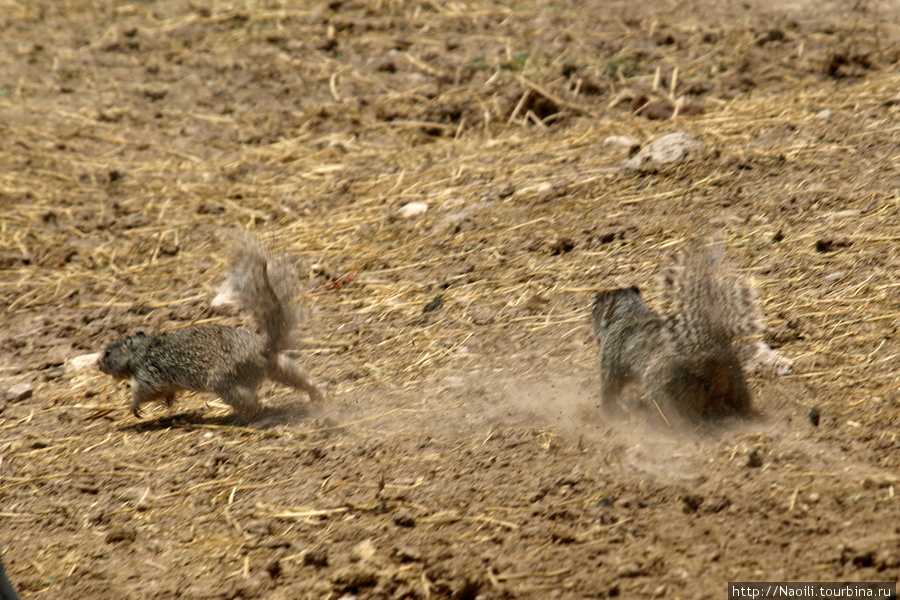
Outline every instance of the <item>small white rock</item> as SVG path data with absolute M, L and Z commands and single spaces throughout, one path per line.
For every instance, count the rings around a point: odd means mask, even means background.
M 439 223 L 439 227 L 443 227 L 452 225 L 456 225 L 471 217 L 474 213 L 483 208 L 491 205 L 491 202 L 477 202 L 473 204 L 462 208 L 443 217 Z
M 543 203 L 558 198 L 561 194 L 561 187 L 556 184 L 548 182 L 544 182 L 537 189 L 536 201 Z
M 100 358 L 100 353 L 92 353 L 88 354 L 85 354 L 73 357 L 68 360 L 66 364 L 66 371 L 71 372 L 76 372 L 92 368 L 96 365 Z
M 660 137 L 645 146 L 633 157 L 623 162 L 623 167 L 642 171 L 654 169 L 667 164 L 691 160 L 703 150 L 704 146 L 703 142 L 684 131 L 680 131 Z
M 824 109 L 816 114 L 816 118 L 824 120 L 831 118 L 834 114 L 832 110 L 828 109 Z
M 602 143 L 602 147 L 609 150 L 624 149 L 631 150 L 639 148 L 639 144 L 634 140 L 626 136 L 618 135 L 614 135 L 606 138 Z
M 849 225 L 853 223 L 854 219 L 858 217 L 862 214 L 860 210 L 854 209 L 848 209 L 846 210 L 836 211 L 830 214 L 824 215 L 824 220 L 830 223 L 835 222 L 839 225 Z
M 8 388 L 5 392 L 4 396 L 7 401 L 12 402 L 16 402 L 24 400 L 32 396 L 34 388 L 33 384 L 29 383 L 19 383 Z
M 369 561 L 376 555 L 376 549 L 372 539 L 365 539 L 354 546 L 351 551 L 351 555 L 359 561 Z
M 411 218 L 423 214 L 428 210 L 429 206 L 427 203 L 421 202 L 411 202 L 399 208 L 398 213 L 402 218 Z

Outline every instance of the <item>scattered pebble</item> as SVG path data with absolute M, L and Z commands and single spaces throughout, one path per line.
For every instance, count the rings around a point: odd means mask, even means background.
M 338 42 L 335 37 L 327 36 L 317 41 L 314 45 L 315 49 L 325 52 L 331 51 L 338 46 Z
M 498 199 L 502 199 L 510 197 L 514 195 L 517 190 L 515 185 L 511 182 L 507 182 L 500 185 L 495 191 L 495 197 Z
M 415 526 L 416 522 L 414 517 L 409 512 L 401 511 L 394 515 L 393 521 L 395 525 L 402 527 L 406 527 L 410 528 Z
M 496 318 L 496 312 L 489 308 L 479 306 L 472 309 L 470 316 L 471 321 L 478 326 L 488 325 L 495 322 Z
M 685 513 L 696 512 L 704 501 L 704 496 L 697 494 L 687 494 L 682 497 L 683 507 Z
M 875 559 L 875 566 L 878 571 L 883 571 L 887 569 L 894 569 L 900 566 L 900 555 L 895 551 L 887 550 L 883 550 L 878 552 Z
M 372 560 L 376 553 L 376 549 L 371 539 L 365 539 L 354 546 L 351 551 L 351 559 L 356 562 Z
M 421 202 L 411 202 L 401 207 L 398 211 L 398 215 L 404 218 L 411 218 L 423 214 L 428 211 L 429 206 L 427 203 Z
M 812 407 L 809 412 L 809 419 L 811 423 L 814 427 L 818 427 L 820 420 L 820 410 L 816 407 Z
M 551 534 L 551 538 L 552 540 L 561 544 L 567 544 L 577 541 L 577 535 L 576 531 L 569 527 L 561 525 L 558 525 Z
M 823 238 L 816 241 L 815 246 L 816 251 L 820 253 L 827 253 L 842 248 L 850 247 L 852 245 L 852 241 L 845 239 L 827 239 Z
M 709 508 L 709 512 L 718 513 L 723 511 L 727 509 L 732 506 L 732 502 L 729 498 L 725 496 L 721 496 L 713 499 L 713 502 L 706 504 Z
M 41 449 L 46 448 L 51 446 L 51 441 L 45 438 L 40 438 L 36 437 L 31 440 L 30 445 L 29 445 L 31 449 Z
M 33 384 L 25 382 L 26 383 L 20 383 L 12 386 L 5 391 L 4 397 L 7 402 L 18 402 L 30 398 L 33 394 L 34 388 Z
M 892 474 L 884 474 L 882 475 L 871 475 L 864 478 L 862 484 L 865 489 L 888 488 L 900 484 L 900 477 Z
M 105 539 L 106 543 L 115 543 L 124 542 L 131 543 L 135 541 L 137 533 L 135 528 L 131 527 L 120 526 L 118 527 L 113 527 L 107 534 Z
M 338 569 L 332 576 L 332 582 L 337 586 L 343 590 L 354 590 L 358 588 L 374 586 L 378 581 L 378 575 L 376 571 L 370 568 L 359 566 L 354 567 Z
M 327 550 L 323 548 L 318 548 L 307 551 L 303 556 L 303 565 L 312 566 L 319 568 L 327 567 L 329 563 Z
M 616 575 L 619 577 L 638 577 L 647 574 L 647 569 L 636 563 L 626 563 L 619 566 L 616 571 Z
M 825 276 L 823 281 L 827 283 L 831 283 L 842 280 L 846 275 L 846 271 L 837 271 L 832 273 Z
M 672 117 L 675 111 L 675 106 L 667 100 L 663 99 L 659 99 L 648 102 L 640 109 L 639 114 L 650 120 L 666 120 Z
M 602 143 L 602 148 L 609 150 L 625 149 L 631 151 L 637 151 L 641 146 L 634 140 L 626 136 L 618 135 L 614 135 L 606 138 Z
M 634 157 L 628 159 L 623 162 L 623 168 L 644 171 L 654 170 L 664 165 L 690 160 L 704 149 L 704 145 L 701 141 L 684 131 L 681 131 L 660 137 L 643 147 Z
M 281 576 L 283 572 L 282 567 L 279 560 L 275 558 L 268 563 L 265 567 L 266 571 L 272 579 L 276 579 Z
M 763 457 L 762 453 L 759 448 L 755 448 L 748 454 L 748 459 L 747 466 L 753 468 L 758 468 L 762 467 L 763 463 Z
M 400 547 L 395 549 L 393 556 L 401 563 L 422 562 L 422 553 L 416 549 L 409 547 Z
M 568 237 L 560 237 L 551 244 L 550 249 L 552 255 L 559 255 L 564 254 L 572 250 L 576 247 L 577 243 Z
M 836 211 L 829 214 L 825 215 L 824 220 L 829 223 L 834 223 L 840 225 L 848 225 L 852 226 L 857 224 L 857 220 L 861 215 L 861 211 L 856 209 L 847 209 L 845 210 Z
M 55 366 L 57 367 L 50 368 L 43 372 L 40 376 L 40 381 L 50 381 L 58 379 L 64 375 L 65 371 L 64 367 L 60 366 Z
M 100 353 L 91 353 L 77 356 L 70 358 L 66 363 L 66 372 L 76 372 L 94 368 L 99 360 L 100 358 Z
M 439 227 L 452 226 L 458 226 L 465 221 L 473 217 L 476 212 L 491 205 L 491 202 L 478 202 L 464 207 L 454 212 L 448 214 L 442 218 L 438 225 Z
M 678 116 L 694 116 L 704 114 L 705 110 L 702 104 L 698 102 L 685 102 L 679 106 Z
M 423 306 L 422 314 L 440 309 L 441 308 L 443 300 L 442 301 L 443 295 L 440 294 Z
M 816 118 L 824 120 L 831 118 L 834 114 L 832 110 L 828 109 L 824 109 L 816 114 Z
M 565 192 L 565 187 L 566 186 L 547 182 L 540 185 L 537 190 L 537 194 L 536 198 L 537 202 L 543 203 L 561 197 Z

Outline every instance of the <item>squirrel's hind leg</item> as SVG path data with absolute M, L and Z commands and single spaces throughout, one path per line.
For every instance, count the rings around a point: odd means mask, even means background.
M 601 357 L 600 372 L 600 386 L 601 406 L 606 413 L 612 415 L 621 413 L 621 409 L 618 403 L 620 397 L 627 384 L 631 381 L 631 377 L 619 369 L 610 361 L 605 361 Z
M 245 385 L 238 384 L 223 390 L 217 390 L 221 398 L 234 409 L 235 414 L 249 421 L 259 414 L 263 410 L 263 406 L 258 400 L 255 388 Z
M 710 417 L 722 417 L 732 415 L 743 417 L 751 416 L 753 414 L 751 394 L 740 365 L 736 362 L 728 368 L 721 371 L 719 386 L 714 386 L 710 404 L 708 411 Z
M 323 394 L 313 381 L 310 374 L 304 367 L 282 354 L 280 354 L 273 370 L 270 374 L 271 379 L 282 384 L 307 392 L 312 402 L 319 402 L 323 400 Z

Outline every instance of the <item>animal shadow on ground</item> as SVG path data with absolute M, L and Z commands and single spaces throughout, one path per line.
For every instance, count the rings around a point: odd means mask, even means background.
M 249 421 L 242 417 L 234 415 L 228 415 L 206 416 L 205 412 L 201 410 L 188 411 L 164 415 L 158 418 L 145 420 L 121 426 L 119 431 L 132 431 L 138 433 L 171 429 L 191 430 L 202 426 L 237 427 L 264 430 L 280 425 L 288 425 L 307 418 L 310 414 L 309 407 L 301 404 L 276 407 L 265 407 L 253 420 Z

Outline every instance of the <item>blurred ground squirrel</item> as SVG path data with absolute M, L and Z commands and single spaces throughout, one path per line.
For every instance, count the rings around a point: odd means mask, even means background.
M 212 324 L 195 325 L 174 332 L 152 335 L 139 332 L 114 343 L 106 349 L 99 363 L 100 370 L 119 379 L 131 379 L 133 397 L 130 411 L 139 418 L 141 404 L 162 399 L 169 407 L 178 392 L 186 390 L 215 393 L 233 408 L 236 414 L 249 420 L 260 413 L 262 406 L 257 397 L 257 389 L 266 378 L 307 392 L 313 401 L 322 400 L 322 394 L 306 370 L 283 353 L 289 344 L 291 332 L 297 321 L 297 313 L 293 301 L 298 280 L 296 270 L 287 257 L 270 258 L 258 240 L 250 238 L 236 244 L 230 270 L 213 305 L 234 303 L 251 314 L 260 334 L 244 329 Z
M 4 570 L 2 561 L 0 561 L 0 600 L 20 600 L 8 579 Z
M 683 252 L 662 277 L 667 309 L 662 315 L 651 310 L 641 297 L 637 287 L 613 289 L 597 293 L 592 308 L 594 330 L 601 347 L 600 371 L 602 404 L 609 409 L 617 402 L 626 385 L 634 383 L 640 386 L 646 399 L 665 415 L 678 415 L 692 419 L 750 413 L 751 397 L 745 377 L 745 368 L 757 368 L 766 361 L 778 372 L 789 372 L 790 364 L 760 341 L 752 340 L 762 331 L 763 321 L 753 291 L 746 283 L 723 273 L 721 253 L 695 246 Z

